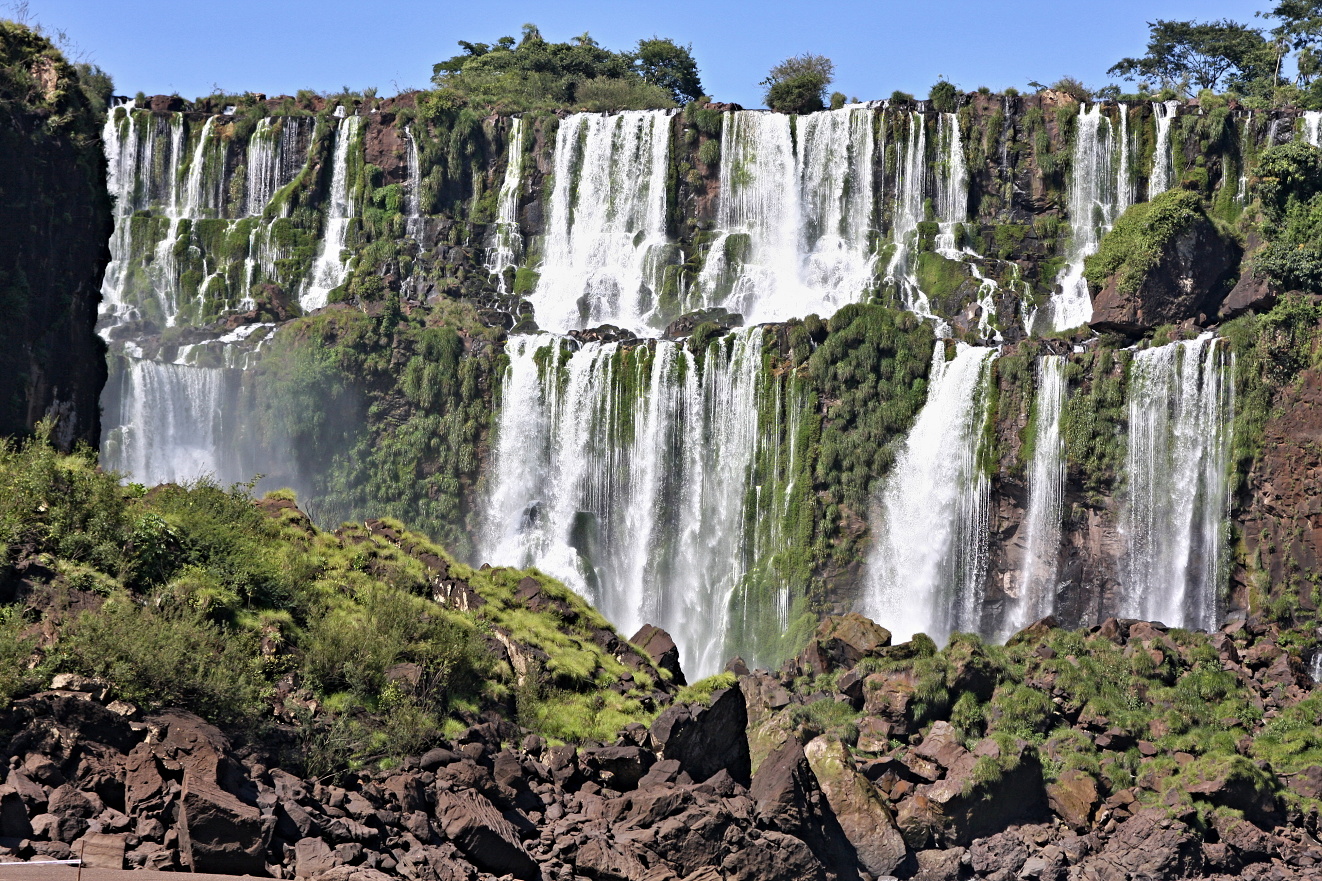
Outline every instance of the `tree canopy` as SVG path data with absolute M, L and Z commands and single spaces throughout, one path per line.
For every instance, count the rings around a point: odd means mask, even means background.
M 1155 80 L 1163 85 L 1189 93 L 1221 87 L 1232 87 L 1247 91 L 1265 81 L 1270 84 L 1278 61 L 1277 52 L 1260 31 L 1228 19 L 1212 22 L 1158 20 L 1148 23 L 1150 34 L 1146 55 L 1140 57 L 1122 59 L 1107 72 L 1131 80 Z
M 524 24 L 520 40 L 504 36 L 493 44 L 458 41 L 463 52 L 433 66 L 433 80 L 443 102 L 458 106 L 475 106 L 485 110 L 517 111 L 571 107 L 600 110 L 665 108 L 701 95 L 699 73 L 689 48 L 660 37 L 640 40 L 636 51 L 614 51 L 604 48 L 586 32 L 566 42 L 548 42 L 534 24 Z
M 807 113 L 825 109 L 825 93 L 834 76 L 834 63 L 825 56 L 805 53 L 785 60 L 774 66 L 767 77 L 760 84 L 765 88 L 764 97 L 768 107 L 772 110 L 789 113 Z

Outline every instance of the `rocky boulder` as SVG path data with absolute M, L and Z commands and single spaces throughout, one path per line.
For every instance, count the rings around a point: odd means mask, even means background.
M 751 762 L 746 728 L 748 720 L 746 704 L 741 688 L 737 685 L 715 692 L 708 706 L 691 703 L 674 705 L 666 710 L 652 725 L 650 733 L 658 744 L 662 758 L 678 760 L 682 769 L 694 782 L 702 782 L 723 769 L 739 784 L 748 785 L 751 774 Z
M 680 665 L 680 656 L 679 651 L 671 636 L 665 630 L 646 623 L 633 637 L 630 641 L 647 655 L 659 669 L 665 670 L 671 673 L 673 683 L 680 686 L 688 684 Z
M 1206 213 L 1196 194 L 1174 189 L 1148 202 L 1130 207 L 1103 240 L 1097 254 L 1087 258 L 1085 274 L 1093 295 L 1093 317 L 1090 323 L 1095 330 L 1137 335 L 1160 325 L 1192 321 L 1205 323 L 1216 315 L 1230 278 L 1242 258 L 1241 248 L 1232 236 L 1222 231 Z
M 891 875 L 906 860 L 907 848 L 891 814 L 874 785 L 858 771 L 847 747 L 839 741 L 822 736 L 811 741 L 804 749 L 805 756 L 845 836 L 854 848 L 859 864 L 873 876 Z
M 822 621 L 813 638 L 800 656 L 800 665 L 820 676 L 835 669 L 850 669 L 865 657 L 873 656 L 891 644 L 891 635 L 889 631 L 867 618 L 857 613 L 850 613 L 842 616 L 831 616 Z

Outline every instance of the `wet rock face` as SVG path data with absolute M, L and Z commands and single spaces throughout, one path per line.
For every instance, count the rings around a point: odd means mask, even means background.
M 0 67 L 17 66 L 40 85 L 18 100 L 6 102 L 0 117 L 0 247 L 0 299 L 5 319 L 0 324 L 0 436 L 28 434 L 43 417 L 54 420 L 53 440 L 66 450 L 80 440 L 96 446 L 100 438 L 99 396 L 106 379 L 105 348 L 94 332 L 102 278 L 110 257 L 108 243 L 112 227 L 110 200 L 104 183 L 106 163 L 100 144 L 100 123 L 80 89 L 72 67 L 43 53 L 28 57 L 45 40 L 11 42 L 0 33 Z M 58 51 L 49 46 L 48 55 L 58 57 Z

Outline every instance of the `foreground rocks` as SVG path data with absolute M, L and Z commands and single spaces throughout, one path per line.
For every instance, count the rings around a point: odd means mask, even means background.
M 1293 809 L 1260 764 L 1242 756 L 1200 764 L 1194 781 L 1173 796 L 1160 774 L 1145 773 L 1123 788 L 1077 767 L 1046 775 L 1038 746 L 1007 736 L 968 739 L 948 720 L 918 725 L 915 673 L 901 662 L 916 650 L 911 643 L 892 647 L 889 632 L 856 615 L 826 620 L 805 651 L 778 672 L 748 671 L 701 703 L 676 703 L 649 727 L 628 726 L 614 743 L 554 747 L 500 719 L 488 721 L 393 769 L 348 773 L 334 780 L 304 779 L 272 765 L 259 750 L 237 747 L 220 729 L 176 710 L 145 718 L 92 681 L 65 674 L 50 690 L 16 702 L 0 719 L 9 736 L 0 795 L 0 857 L 9 860 L 85 858 L 87 865 L 260 875 L 338 881 L 519 879 L 523 881 L 865 881 L 885 878 L 1092 881 L 1183 878 L 1304 879 L 1322 871 L 1317 812 Z M 1222 669 L 1243 679 L 1268 715 L 1310 693 L 1295 659 L 1264 625 L 1240 623 L 1209 639 Z M 1030 684 L 1058 697 L 1058 714 L 1105 753 L 1151 756 L 1157 747 L 1072 705 L 1050 681 Z M 1131 652 L 1181 652 L 1160 624 L 1111 620 L 1095 634 Z M 946 676 L 961 693 L 990 696 L 992 684 L 977 654 L 948 651 Z M 860 710 L 852 734 L 813 722 L 828 704 Z M 1287 787 L 1306 799 L 1322 795 L 1322 765 L 1286 778 Z M 1043 622 L 1015 638 L 1044 658 L 1051 629 Z M 1193 755 L 1175 754 L 1172 769 L 1196 761 Z

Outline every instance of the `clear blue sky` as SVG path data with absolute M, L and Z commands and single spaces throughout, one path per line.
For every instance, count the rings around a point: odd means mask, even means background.
M 718 99 L 759 107 L 762 94 L 757 84 L 774 63 L 803 51 L 826 55 L 836 61 L 836 89 L 864 99 L 881 98 L 898 89 L 923 96 L 940 75 L 969 90 L 986 85 L 996 90 L 1073 76 L 1092 86 L 1106 83 L 1105 69 L 1123 56 L 1143 54 L 1149 19 L 1233 19 L 1253 23 L 1253 12 L 1274 5 L 1270 0 L 1019 0 L 999 3 L 982 0 L 766 0 L 757 4 L 720 0 L 561 0 L 541 3 L 502 0 L 29 0 L 30 15 L 48 30 L 62 29 L 81 52 L 112 74 L 118 93 L 179 93 L 188 99 L 220 90 L 292 93 L 303 87 L 320 91 L 376 86 L 381 95 L 428 84 L 432 64 L 459 52 L 456 41 L 491 42 L 505 34 L 517 36 L 523 22 L 535 22 L 549 40 L 564 40 L 587 31 L 608 49 L 630 48 L 639 37 L 664 36 L 692 46 L 707 91 Z M 13 0 L 0 0 L 0 16 L 10 17 Z

